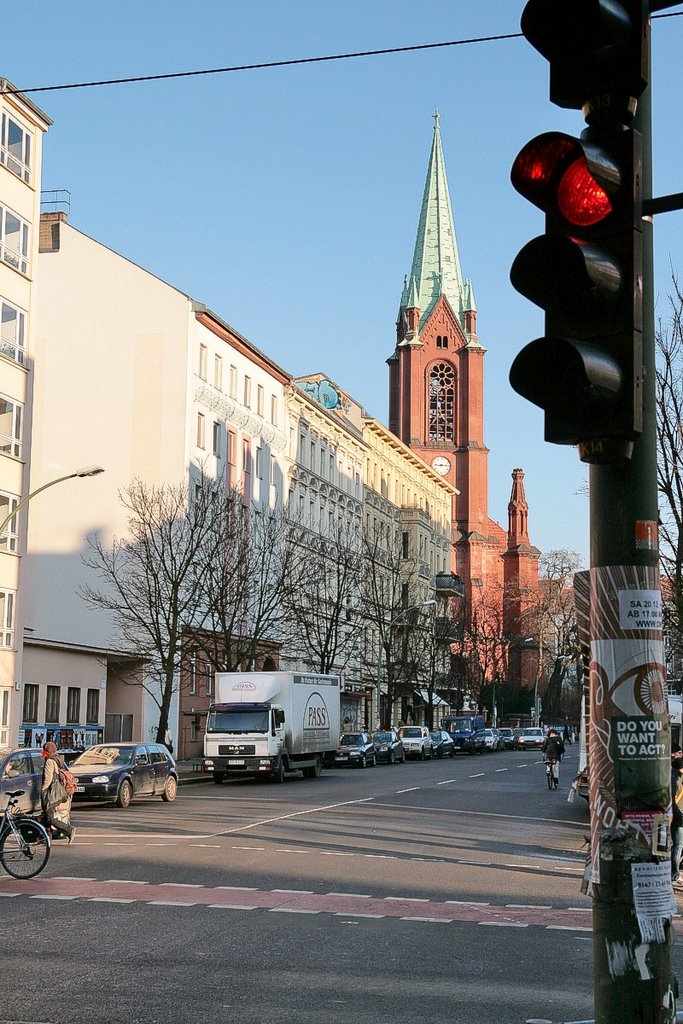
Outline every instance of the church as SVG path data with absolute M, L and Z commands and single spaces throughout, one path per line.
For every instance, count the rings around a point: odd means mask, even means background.
M 389 359 L 389 429 L 456 488 L 452 510 L 451 572 L 463 579 L 470 636 L 498 634 L 506 648 L 503 657 L 509 682 L 534 686 L 540 651 L 534 637 L 532 610 L 538 599 L 538 549 L 530 543 L 523 469 L 513 468 L 507 532 L 488 514 L 488 453 L 484 438 L 484 348 L 477 335 L 477 313 L 472 282 L 462 276 L 441 140 L 439 117 L 437 112 L 411 270 L 404 281 L 396 327 L 396 347 Z

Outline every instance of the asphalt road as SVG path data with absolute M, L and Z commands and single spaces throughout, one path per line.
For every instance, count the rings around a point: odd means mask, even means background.
M 538 754 L 509 752 L 363 770 L 333 769 L 317 780 L 290 779 L 282 786 L 250 782 L 182 786 L 175 804 L 140 800 L 126 810 L 94 804 L 76 804 L 72 816 L 79 832 L 72 846 L 56 843 L 44 874 L 25 883 L 0 876 L 3 997 L 0 1021 L 91 1024 L 236 1021 L 263 1024 L 277 1021 L 391 1024 L 396 1021 L 525 1022 L 529 1017 L 563 1021 L 592 1018 L 591 914 L 589 897 L 580 894 L 588 820 L 585 801 L 566 802 L 577 753 L 574 746 L 563 763 L 560 790 L 548 792 Z M 683 965 L 674 946 L 679 976 Z

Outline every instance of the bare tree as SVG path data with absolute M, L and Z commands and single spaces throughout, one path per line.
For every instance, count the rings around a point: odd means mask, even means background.
M 673 293 L 669 298 L 671 316 L 667 325 L 659 324 L 656 336 L 657 350 L 656 383 L 656 414 L 658 457 L 658 488 L 660 496 L 659 525 L 660 559 L 663 583 L 665 626 L 672 652 L 680 657 L 683 652 L 683 294 L 679 287 L 677 279 L 673 274 Z
M 291 638 L 286 610 L 296 599 L 301 590 L 304 565 L 300 542 L 300 531 L 281 509 L 246 503 L 238 490 L 230 489 L 215 499 L 208 545 L 213 557 L 204 559 L 203 588 L 206 612 L 202 628 L 192 635 L 192 644 L 202 650 L 213 671 L 252 670 L 259 650 L 274 650 Z
M 361 643 L 361 631 L 358 624 L 361 587 L 362 561 L 360 531 L 355 522 L 340 518 L 330 524 L 326 533 L 317 533 L 309 528 L 300 530 L 300 543 L 297 586 L 288 588 L 284 596 L 284 605 L 294 636 L 293 647 L 302 661 L 308 663 L 314 671 L 324 673 L 344 671 L 350 664 L 359 662 Z
M 581 567 L 581 559 L 578 553 L 565 549 L 556 549 L 542 554 L 539 563 L 539 599 L 534 611 L 535 621 L 535 632 L 541 639 L 538 679 L 547 678 L 543 699 L 544 718 L 552 720 L 567 714 L 577 701 L 564 693 L 571 665 L 579 665 L 578 637 L 573 588 L 573 576 Z M 578 671 L 575 690 L 581 687 L 581 679 Z
M 81 597 L 93 607 L 110 613 L 120 640 L 146 662 L 138 682 L 158 706 L 159 714 L 156 736 L 158 743 L 165 740 L 172 697 L 178 685 L 178 675 L 183 647 L 183 632 L 187 627 L 200 628 L 204 622 L 204 595 L 202 583 L 205 561 L 213 556 L 212 529 L 213 492 L 210 486 L 198 486 L 191 495 L 188 485 L 149 485 L 136 478 L 118 494 L 127 515 L 127 534 L 108 543 L 97 533 L 88 539 L 90 554 L 83 557 L 84 564 L 100 578 L 101 588 L 86 584 L 80 591 Z

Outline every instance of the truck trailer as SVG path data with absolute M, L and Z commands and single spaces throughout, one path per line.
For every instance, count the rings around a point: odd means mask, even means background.
M 236 672 L 216 674 L 216 699 L 209 707 L 204 744 L 204 771 L 212 774 L 217 785 L 229 777 L 259 777 L 282 783 L 287 772 L 301 771 L 306 778 L 319 778 L 325 760 L 337 749 L 340 733 L 340 681 L 338 676 L 299 672 Z

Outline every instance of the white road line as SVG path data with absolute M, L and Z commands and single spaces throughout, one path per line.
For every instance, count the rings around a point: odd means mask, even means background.
M 583 932 L 590 931 L 593 929 L 586 927 L 574 926 L 552 925 L 546 926 L 547 930 L 562 930 L 578 932 Z
M 10 893 L 0 892 L 0 897 L 5 898 L 10 898 L 15 897 L 21 895 L 25 895 L 22 893 Z
M 537 910 L 535 909 L 545 910 L 549 910 L 554 908 L 549 905 L 540 905 L 518 904 L 506 904 L 505 908 L 528 909 Z
M 230 847 L 230 849 L 251 851 L 264 852 L 266 848 L 260 848 L 249 846 L 238 846 L 234 845 Z
M 470 906 L 489 906 L 492 905 L 488 902 L 475 901 L 457 900 L 446 900 L 445 903 L 450 905 L 451 904 Z
M 93 877 L 79 876 L 52 876 L 53 881 L 93 881 L 97 880 Z
M 163 847 L 176 846 L 180 844 L 171 842 L 165 842 L 163 843 L 146 843 L 145 845 L 149 847 Z
M 304 852 L 300 849 L 280 848 L 276 848 L 275 852 L 293 854 L 300 855 Z
M 208 909 L 220 909 L 241 910 L 245 910 L 249 911 L 259 909 L 255 906 L 250 905 L 214 904 L 207 905 Z
M 424 902 L 430 902 L 429 898 L 420 898 L 398 897 L 390 896 L 385 898 L 386 901 L 411 902 L 421 903 Z
M 74 895 L 49 895 L 32 895 L 28 898 L 34 899 L 57 900 L 69 901 L 77 899 L 78 897 Z
M 168 882 L 162 882 L 164 883 L 159 883 L 160 887 L 189 888 L 204 888 L 204 885 L 199 883 L 190 883 Z
M 87 898 L 87 902 L 99 902 L 121 904 L 130 904 L 136 902 L 136 899 L 126 898 L 100 897 Z
M 421 917 L 416 916 L 414 917 L 401 917 L 400 920 L 405 921 L 412 921 L 433 923 L 450 924 L 451 922 L 446 919 L 437 918 Z
M 409 788 L 397 791 L 396 792 L 397 795 L 406 793 L 411 792 L 417 791 L 421 788 L 419 787 L 413 787 Z
M 368 913 L 352 912 L 335 912 L 334 916 L 361 918 L 380 919 L 384 918 L 387 915 L 379 914 Z
M 197 844 L 188 844 L 192 848 L 204 848 L 219 849 L 221 848 L 219 844 L 208 844 L 201 843 Z
M 148 901 L 148 905 L 188 907 L 198 906 L 196 905 L 198 904 L 190 902 L 174 901 Z
M 139 885 L 147 885 L 151 884 L 147 881 L 129 880 L 112 879 L 108 879 L 102 884 L 116 884 Z M 89 878 L 84 880 L 90 880 Z
M 399 859 L 392 855 L 365 854 L 362 854 L 363 857 L 370 859 Z
M 455 779 L 450 779 L 452 780 L 446 780 L 439 782 L 437 782 L 436 786 L 440 786 L 457 782 L 459 780 Z
M 495 772 L 496 773 L 504 772 L 508 770 L 508 768 L 499 768 L 501 769 L 496 769 Z
M 479 773 L 471 775 L 470 774 L 469 778 L 476 778 L 481 777 L 486 773 Z
M 349 893 L 335 892 L 331 892 L 326 894 L 329 896 L 342 897 L 362 898 L 361 899 L 365 898 L 369 899 L 374 897 L 365 894 Z
M 322 855 L 334 856 L 343 857 L 351 857 L 356 856 L 353 852 L 330 851 L 317 851 Z
M 275 907 L 273 908 L 269 908 L 269 912 L 276 912 L 300 914 L 316 915 L 321 912 L 317 910 L 282 907 Z
M 529 927 L 527 923 L 517 922 L 495 921 L 490 921 L 481 921 L 477 922 L 478 925 L 483 926 L 506 927 L 525 928 Z
M 592 913 L 592 907 L 570 907 L 566 909 L 569 911 L 575 911 L 588 912 Z
M 260 890 L 256 887 L 233 886 L 227 885 L 221 886 L 215 886 L 214 888 L 222 890 L 236 891 L 255 892 Z
M 289 894 L 307 894 L 311 895 L 315 893 L 313 890 L 283 889 L 276 888 L 269 891 L 273 892 Z
M 528 766 L 525 762 L 525 764 L 521 764 L 514 767 L 521 768 L 525 768 Z

